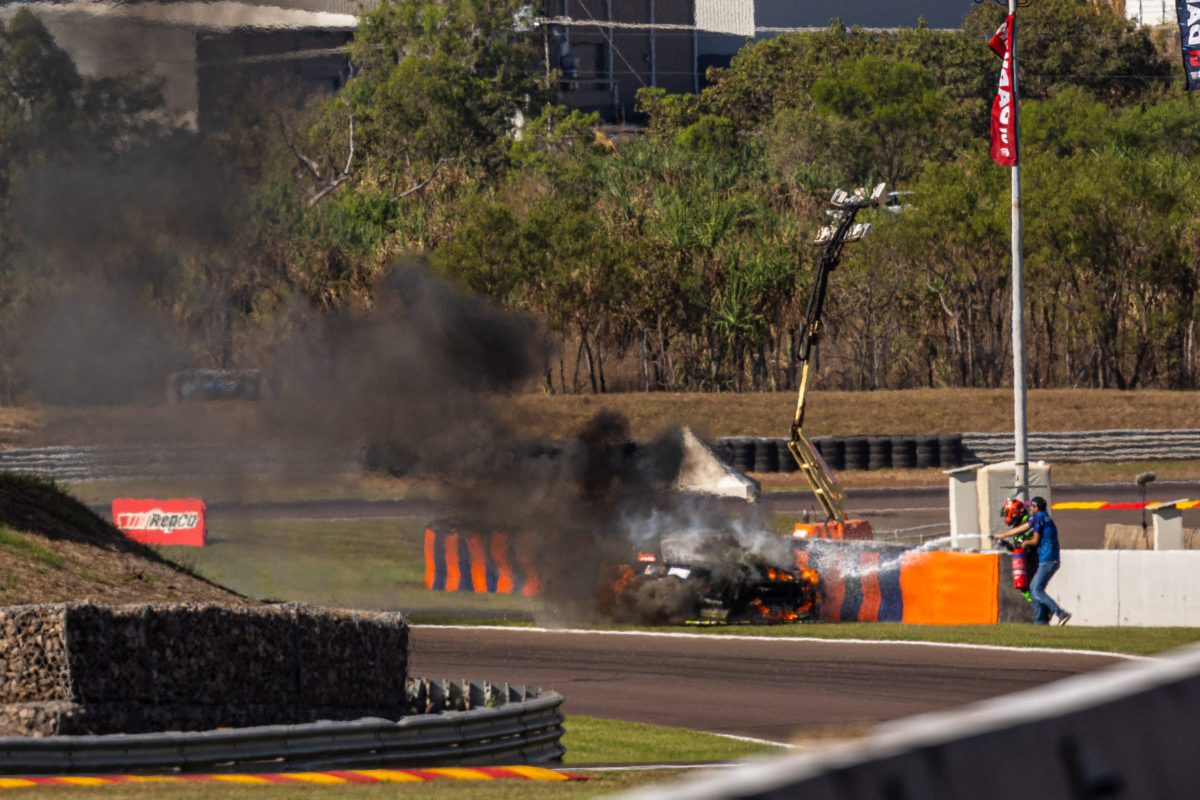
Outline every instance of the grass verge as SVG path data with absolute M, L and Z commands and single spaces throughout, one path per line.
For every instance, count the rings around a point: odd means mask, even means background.
M 210 524 L 208 543 L 204 548 L 156 547 L 161 555 L 214 582 L 248 596 L 268 600 L 305 602 L 312 605 L 404 611 L 414 622 L 475 620 L 480 621 L 529 620 L 541 605 L 539 599 L 508 595 L 428 591 L 424 584 L 424 519 L 361 518 L 342 520 L 230 520 Z
M 563 742 L 568 750 L 563 765 L 567 768 L 589 764 L 640 763 L 667 763 L 729 760 L 781 752 L 784 748 L 688 730 L 601 719 L 584 716 L 567 717 Z
M 6 525 L 0 525 L 0 548 L 21 557 L 36 561 L 51 567 L 58 568 L 64 563 L 63 557 L 51 552 L 20 533 L 14 531 Z
M 541 600 L 508 595 L 429 591 L 424 584 L 423 519 L 298 520 L 230 520 L 210 527 L 209 544 L 203 548 L 162 547 L 158 552 L 206 578 L 252 597 L 349 608 L 400 610 L 416 624 L 465 623 L 527 625 L 546 618 Z M 745 635 L 921 641 L 1023 647 L 1054 647 L 1148 655 L 1162 652 L 1200 640 L 1200 628 L 1154 628 L 1069 626 L 1040 628 L 1027 625 L 931 626 L 890 623 L 807 623 L 786 625 L 641 628 L 654 631 Z M 554 620 L 554 625 L 575 625 L 569 620 Z
M 1060 648 L 1141 655 L 1153 655 L 1200 641 L 1200 628 L 1180 627 L 1145 628 L 1105 626 L 1039 626 L 1011 623 L 979 625 L 943 626 L 862 622 L 858 623 L 808 623 L 765 626 L 719 626 L 698 628 L 642 628 L 661 632 L 702 631 L 719 635 L 749 634 L 766 637 L 797 637 L 841 640 L 856 639 L 879 641 L 909 641 L 1013 647 Z

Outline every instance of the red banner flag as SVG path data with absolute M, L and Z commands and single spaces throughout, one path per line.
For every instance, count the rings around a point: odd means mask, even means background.
M 998 164 L 1004 166 L 1014 166 L 1017 162 L 1016 120 L 1012 56 L 1012 49 L 1014 29 L 1014 17 L 1010 14 L 989 42 L 989 47 L 1003 58 L 997 93 L 993 103 L 991 115 L 991 157 Z

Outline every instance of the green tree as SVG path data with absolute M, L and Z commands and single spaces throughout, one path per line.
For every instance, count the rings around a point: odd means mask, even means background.
M 1155 46 L 1148 28 L 1138 25 L 1117 10 L 1117 6 L 1085 0 L 1043 0 L 1022 7 L 1017 15 L 1019 90 L 1023 99 L 1047 99 L 1071 87 L 1082 88 L 1094 97 L 1113 106 L 1160 94 L 1173 71 L 1169 61 Z M 982 44 L 990 38 L 1006 14 L 1005 8 L 992 4 L 983 4 L 966 17 L 961 28 L 967 38 Z M 998 72 L 998 60 L 993 55 L 994 71 Z
M 878 56 L 865 56 L 847 63 L 833 75 L 817 80 L 811 90 L 817 115 L 838 117 L 842 123 L 812 131 L 811 144 L 815 156 L 823 162 L 843 164 L 846 173 L 856 181 L 866 181 L 879 174 L 890 183 L 908 181 L 924 161 L 938 161 L 957 151 L 963 142 L 963 126 L 948 112 L 945 97 L 934 87 L 931 74 L 919 64 L 907 61 L 890 61 Z M 821 131 L 839 134 L 831 138 L 820 138 Z
M 535 116 L 548 97 L 546 83 L 528 68 L 537 60 L 532 37 L 514 21 L 522 5 L 515 0 L 453 0 L 444 3 L 425 0 L 385 0 L 376 9 L 363 15 L 350 51 L 355 73 L 341 92 L 327 103 L 324 117 L 296 150 L 308 166 L 313 179 L 312 198 L 314 203 L 351 178 L 377 183 L 399 198 L 424 188 L 449 163 L 485 177 L 495 177 L 504 164 L 518 115 Z

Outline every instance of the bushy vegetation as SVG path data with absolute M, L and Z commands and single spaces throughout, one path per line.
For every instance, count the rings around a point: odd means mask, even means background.
M 886 180 L 910 202 L 899 215 L 872 211 L 873 235 L 848 248 L 831 282 L 818 385 L 828 389 L 1003 386 L 1011 377 L 1009 172 L 987 157 L 988 116 L 1000 62 L 985 44 L 1005 12 L 993 3 L 979 6 L 957 31 L 906 29 L 888 33 L 833 26 L 750 44 L 695 97 L 649 88 L 638 95 L 644 128 L 611 144 L 596 118 L 553 104 L 551 75 L 540 74 L 536 36 L 512 24 L 518 0 L 386 0 L 364 17 L 351 51 L 353 73 L 341 91 L 304 106 L 282 102 L 283 92 L 247 90 L 227 131 L 183 143 L 217 183 L 188 225 L 166 225 L 161 198 L 122 227 L 145 234 L 114 248 L 123 261 L 91 254 L 184 336 L 187 359 L 213 365 L 262 360 L 298 301 L 321 310 L 369 308 L 380 272 L 405 253 L 424 252 L 440 276 L 537 319 L 546 338 L 543 385 L 548 391 L 679 390 L 728 391 L 793 389 L 794 359 L 816 249 L 810 244 L 832 191 Z M 1049 0 L 1021 8 L 1019 36 L 1029 383 L 1032 387 L 1195 388 L 1200 378 L 1196 337 L 1200 281 L 1200 116 L 1165 45 L 1100 3 Z M 97 86 L 82 80 L 29 16 L 20 13 L 0 36 L 0 65 L 9 75 L 54 75 L 63 86 L 0 83 L 0 138 L 6 145 L 0 173 L 5 308 L 34 309 L 59 282 L 45 265 L 80 251 L 48 247 L 18 212 L 45 164 L 79 163 L 79 148 L 32 147 L 42 129 L 80 130 L 108 165 L 145 149 L 145 84 Z

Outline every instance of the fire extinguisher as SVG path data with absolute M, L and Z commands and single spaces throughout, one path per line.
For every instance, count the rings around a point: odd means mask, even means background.
M 1024 548 L 1017 546 L 1012 550 L 1012 562 L 1013 584 L 1017 590 L 1024 591 L 1028 589 L 1027 556 Z

